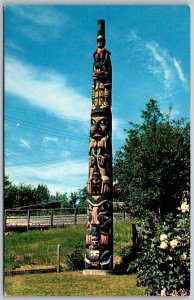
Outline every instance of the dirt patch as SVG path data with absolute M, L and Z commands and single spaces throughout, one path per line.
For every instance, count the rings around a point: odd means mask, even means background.
M 45 270 L 47 269 L 56 268 L 56 266 L 50 266 L 46 265 L 48 266 L 42 265 L 35 265 L 37 266 L 33 265 L 24 265 L 20 267 L 15 269 L 14 271 L 23 271 L 28 270 L 26 271 L 31 270 L 36 270 L 45 269 Z

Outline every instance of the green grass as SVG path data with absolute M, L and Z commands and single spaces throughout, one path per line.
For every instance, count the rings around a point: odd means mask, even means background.
M 61 246 L 61 253 L 62 263 L 67 258 L 68 252 L 73 250 L 75 246 L 79 243 L 84 250 L 85 244 L 85 226 L 83 225 L 75 226 L 77 225 L 73 225 L 68 227 L 62 228 L 57 228 L 40 231 L 42 230 L 23 232 L 13 232 L 9 235 L 5 237 L 5 270 L 9 270 L 12 269 L 12 265 L 18 267 L 26 264 L 27 259 L 31 264 L 46 265 L 51 265 L 56 264 L 56 255 L 57 245 L 60 244 Z
M 5 253 L 4 251 L 5 257 L 4 263 L 5 265 L 5 270 L 11 270 L 21 266 L 30 264 L 39 265 L 56 265 L 56 255 L 57 245 L 60 244 L 61 246 L 61 262 L 65 263 L 68 253 L 74 249 L 78 243 L 83 250 L 83 254 L 85 251 L 85 243 L 86 225 L 73 225 L 63 228 L 56 228 L 45 230 L 38 230 L 23 232 L 13 232 L 5 237 Z M 127 220 L 128 221 L 119 220 L 114 223 L 114 256 L 119 256 L 123 248 L 127 248 L 131 246 L 131 222 Z
M 80 272 L 65 272 L 61 273 L 39 274 L 23 275 L 19 275 L 5 278 L 5 289 L 7 296 L 76 296 L 144 296 L 145 292 L 144 288 L 136 286 L 136 281 L 134 276 L 122 275 L 123 276 L 112 275 L 104 276 L 84 275 Z
M 14 295 L 17 296 L 141 296 L 145 294 L 144 288 L 137 287 L 135 276 L 130 275 L 92 276 L 88 276 L 84 275 L 80 272 L 63 272 L 59 273 L 39 274 L 8 276 L 5 277 L 5 289 L 8 296 Z M 5 236 L 5 240 L 4 244 L 5 248 L 5 270 L 9 270 L 26 265 L 36 265 L 40 266 L 47 265 L 56 265 L 56 255 L 57 245 L 61 244 L 61 263 L 66 263 L 66 259 L 69 252 L 73 250 L 78 243 L 85 253 L 85 243 L 86 225 L 73 225 L 65 228 L 55 228 L 41 231 L 41 230 L 22 232 L 14 232 Z M 119 220 L 114 222 L 114 257 L 118 257 L 124 251 L 122 250 L 131 248 L 131 222 L 128 220 Z
M 114 256 L 120 256 L 121 252 L 126 248 L 128 248 L 132 246 L 132 222 L 129 220 L 119 220 L 114 222 L 113 234 L 114 236 Z

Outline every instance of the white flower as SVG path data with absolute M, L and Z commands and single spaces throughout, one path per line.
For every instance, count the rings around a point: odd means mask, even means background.
M 181 260 L 186 260 L 187 258 L 186 252 L 185 254 L 184 252 L 181 256 Z
M 182 203 L 181 206 L 181 210 L 183 213 L 188 212 L 189 212 L 189 203 L 188 205 L 186 201 Z
M 167 240 L 167 235 L 165 234 L 161 234 L 160 237 L 160 241 L 162 242 L 166 240 Z
M 164 286 L 161 291 L 161 296 L 166 296 L 166 288 Z
M 173 249 L 177 247 L 178 243 L 178 241 L 174 239 L 170 242 L 170 245 Z
M 160 247 L 161 249 L 165 249 L 169 246 L 168 245 L 164 240 L 163 242 L 161 242 Z
M 170 256 L 166 257 L 168 258 L 168 260 L 172 261 L 173 258 Z

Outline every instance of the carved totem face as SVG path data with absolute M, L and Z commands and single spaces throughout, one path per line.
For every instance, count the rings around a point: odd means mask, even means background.
M 100 245 L 108 245 L 109 241 L 109 237 L 111 233 L 111 217 L 112 203 L 108 200 L 104 200 L 97 204 L 94 204 L 95 200 L 93 201 L 87 201 L 89 202 L 88 213 L 88 227 L 86 239 L 86 243 L 93 246 L 93 249 L 99 249 Z
M 101 49 L 103 49 L 105 46 L 105 38 L 103 36 L 99 35 L 97 38 L 97 47 Z
M 90 130 L 91 134 L 91 137 L 98 141 L 99 140 L 100 140 L 107 135 L 109 128 L 109 121 L 107 117 L 101 116 L 92 116 L 91 121 L 91 126 Z

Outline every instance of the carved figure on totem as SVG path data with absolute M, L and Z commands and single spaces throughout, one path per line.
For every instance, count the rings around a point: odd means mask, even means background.
M 86 264 L 86 268 L 91 268 L 110 269 L 112 266 L 112 202 L 102 195 L 101 197 L 97 199 L 93 197 L 88 197 L 88 201 L 89 205 L 88 210 L 88 217 L 86 239 L 86 255 L 85 260 Z
M 94 53 L 93 56 L 94 60 L 93 67 L 93 74 L 92 97 L 92 110 L 94 110 L 98 107 L 101 109 L 106 109 L 106 108 L 111 106 L 111 102 L 112 74 L 112 69 L 110 57 L 111 52 L 110 52 L 104 48 L 106 43 L 105 36 L 105 24 L 104 20 L 99 20 L 98 26 L 97 39 L 97 49 Z
M 103 114 L 104 115 L 96 114 L 91 116 L 90 142 L 89 157 L 89 169 L 88 192 L 89 195 L 96 194 L 106 194 L 111 192 L 111 188 L 110 184 L 111 180 L 110 175 L 111 177 L 111 143 L 110 134 L 111 126 L 109 118 Z M 95 186 L 94 182 L 97 182 L 97 179 L 101 186 L 101 188 L 99 191 L 95 190 Z
M 105 46 L 105 20 L 98 20 L 97 45 L 97 49 L 94 54 L 92 94 L 91 124 L 90 131 L 89 156 L 88 197 L 88 209 L 87 214 L 88 216 L 86 238 L 86 246 L 85 267 L 88 269 L 103 269 L 110 270 L 112 267 L 113 254 L 112 221 L 113 223 L 112 212 L 112 119 L 111 106 L 112 70 L 110 56 L 110 52 L 104 48 Z

